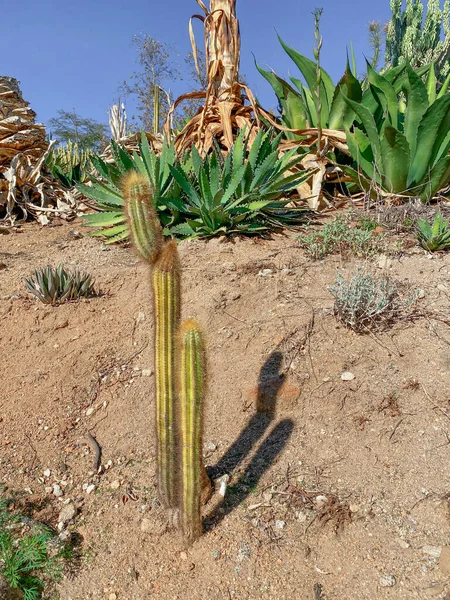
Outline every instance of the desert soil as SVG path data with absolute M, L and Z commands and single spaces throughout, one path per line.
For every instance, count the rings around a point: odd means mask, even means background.
M 90 236 L 78 221 L 45 228 L 29 223 L 8 235 L 0 235 L 0 379 L 0 477 L 6 496 L 16 496 L 17 506 L 57 529 L 63 507 L 76 508 L 76 515 L 62 527 L 78 546 L 79 557 L 48 597 L 64 600 L 263 600 L 362 600 L 448 598 L 450 593 L 450 463 L 450 332 L 449 327 L 450 255 L 429 255 L 415 247 L 388 259 L 375 257 L 372 267 L 422 290 L 418 318 L 377 333 L 357 334 L 337 323 L 329 290 L 338 272 L 346 274 L 362 262 L 335 255 L 313 263 L 289 233 L 267 240 L 245 239 L 182 242 L 180 246 L 183 268 L 183 315 L 198 318 L 208 337 L 209 391 L 205 414 L 205 462 L 214 480 L 229 474 L 228 488 L 223 503 L 217 491 L 204 510 L 204 535 L 188 550 L 177 532 L 169 530 L 157 500 L 155 482 L 153 328 L 148 271 L 128 247 L 107 247 Z M 57 307 L 46 306 L 26 293 L 23 281 L 35 268 L 60 263 L 92 272 L 102 296 Z M 93 452 L 85 435 L 90 432 L 102 447 L 101 474 L 93 473 Z M 353 373 L 354 379 L 342 380 L 344 372 Z

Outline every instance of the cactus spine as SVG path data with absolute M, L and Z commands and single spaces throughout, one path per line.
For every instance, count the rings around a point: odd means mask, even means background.
M 158 459 L 158 477 L 160 496 L 162 501 L 166 508 L 173 509 L 177 508 L 177 472 L 179 471 L 177 463 L 177 453 L 176 394 L 176 336 L 178 332 L 180 320 L 180 268 L 176 241 L 170 241 L 163 248 L 153 268 L 153 281 L 155 316 L 155 361 L 156 383 L 156 408 Z
M 183 532 L 187 541 L 192 542 L 200 536 L 202 531 L 201 518 L 201 495 L 203 468 L 202 460 L 203 430 L 202 418 L 204 397 L 206 392 L 206 370 L 203 337 L 198 323 L 191 319 L 183 323 L 180 333 L 180 381 L 181 445 L 182 483 L 181 514 L 181 521 Z

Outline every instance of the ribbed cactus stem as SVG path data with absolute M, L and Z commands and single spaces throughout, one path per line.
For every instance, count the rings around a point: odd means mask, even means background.
M 202 477 L 204 469 L 202 461 L 203 429 L 202 418 L 204 397 L 206 392 L 206 369 L 203 337 L 198 323 L 191 319 L 183 323 L 180 332 L 180 418 L 181 440 L 182 489 L 181 506 L 181 524 L 186 540 L 191 543 L 202 534 L 201 512 Z
M 122 184 L 125 204 L 125 210 L 132 239 L 137 250 L 141 257 L 148 263 L 153 264 L 160 253 L 163 241 L 162 229 L 153 204 L 152 193 L 146 179 L 141 175 L 133 171 L 125 177 Z
M 177 458 L 176 395 L 176 337 L 178 332 L 180 320 L 180 265 L 176 241 L 170 241 L 163 248 L 153 268 L 153 281 L 155 316 L 155 359 L 156 381 L 156 425 L 159 496 L 164 506 L 168 509 L 177 509 L 177 476 L 179 471 Z

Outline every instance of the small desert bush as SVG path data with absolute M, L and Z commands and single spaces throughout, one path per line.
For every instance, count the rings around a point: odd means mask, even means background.
M 408 290 L 404 285 L 385 275 L 378 278 L 363 269 L 359 268 L 351 273 L 347 278 L 339 275 L 334 285 L 329 288 L 334 298 L 334 312 L 337 319 L 352 330 L 359 332 L 384 329 L 396 322 L 409 318 L 413 316 L 419 292 Z
M 367 258 L 381 251 L 383 247 L 384 235 L 374 235 L 376 224 L 366 218 L 353 219 L 351 214 L 347 215 L 339 215 L 334 221 L 327 223 L 318 231 L 314 231 L 310 232 L 305 229 L 297 238 L 300 245 L 312 259 L 317 260 L 321 259 L 330 254 L 338 253 L 363 258 Z
M 91 275 L 82 272 L 77 269 L 72 271 L 66 270 L 62 264 L 56 268 L 49 266 L 35 270 L 32 276 L 25 280 L 26 286 L 30 293 L 34 295 L 42 302 L 46 304 L 56 305 L 78 299 L 82 297 L 91 297 L 97 295 Z
M 11 513 L 5 500 L 0 499 L 0 574 L 5 580 L 10 589 L 21 590 L 24 600 L 40 600 L 47 582 L 57 581 L 61 578 L 64 560 L 70 557 L 70 546 L 59 541 L 48 527 L 38 523 L 34 523 L 29 519 Z

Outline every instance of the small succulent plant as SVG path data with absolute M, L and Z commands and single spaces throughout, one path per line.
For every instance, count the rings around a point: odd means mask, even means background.
M 449 221 L 444 219 L 440 211 L 438 211 L 431 225 L 427 219 L 418 219 L 417 226 L 418 226 L 417 235 L 420 245 L 425 249 L 431 252 L 438 251 L 450 250 L 450 230 Z
M 25 284 L 29 292 L 34 295 L 45 304 L 55 305 L 85 297 L 91 297 L 97 295 L 91 275 L 75 269 L 71 271 L 66 270 L 62 264 L 55 268 L 49 265 L 40 269 L 36 269 L 31 277 L 25 279 Z

